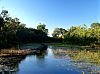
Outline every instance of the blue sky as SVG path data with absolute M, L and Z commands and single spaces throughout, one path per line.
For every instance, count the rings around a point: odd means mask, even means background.
M 46 24 L 46 28 L 50 29 L 49 30 L 49 32 L 51 32 L 55 29 L 53 28 L 59 27 L 63 27 L 61 28 L 67 29 L 71 27 L 72 26 L 81 25 L 85 24 L 89 27 L 91 23 L 96 22 L 100 22 L 100 0 L 0 0 L 0 10 L 5 9 L 7 9 L 9 12 L 10 16 L 17 17 L 19 18 L 21 22 L 27 24 L 26 26 L 29 27 L 36 28 L 36 27 L 40 22 Z

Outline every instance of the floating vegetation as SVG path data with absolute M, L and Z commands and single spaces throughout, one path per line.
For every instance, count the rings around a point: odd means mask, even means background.
M 61 63 L 61 66 L 66 66 L 67 70 L 82 71 L 83 74 L 86 74 L 84 73 L 89 74 L 100 74 L 100 50 L 76 50 L 66 49 L 68 50 L 62 49 L 55 49 L 54 51 L 53 49 L 54 57 L 58 59 L 58 58 L 61 59 L 65 59 L 65 61 Z
M 18 65 L 22 59 L 26 58 L 24 57 L 7 57 L 5 58 L 1 57 L 0 60 L 0 72 L 2 72 L 2 68 L 4 68 L 4 71 L 7 71 L 5 72 L 10 71 L 17 71 L 18 69 Z
M 72 53 L 74 54 L 70 54 L 70 58 L 74 59 L 73 60 L 86 62 L 90 63 L 95 64 L 95 65 L 100 67 L 100 50 L 94 51 L 88 51 L 84 50 L 82 51 L 81 51 L 76 54 Z

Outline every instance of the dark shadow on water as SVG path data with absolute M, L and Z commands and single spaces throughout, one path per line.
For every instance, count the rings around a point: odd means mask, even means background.
M 19 65 L 21 62 L 22 60 L 23 62 L 26 57 L 27 59 L 27 56 L 33 56 L 31 55 L 36 56 L 37 62 L 37 63 L 40 62 L 42 62 L 36 65 L 41 66 L 45 65 L 44 64 L 43 65 L 45 57 L 47 54 L 47 50 L 41 50 L 37 53 L 34 53 L 30 55 L 21 56 L 11 57 L 0 57 L 0 74 L 2 74 L 2 70 L 3 66 L 5 69 L 4 73 L 6 74 L 10 74 L 11 73 L 12 74 L 16 74 L 17 71 L 19 71 Z M 10 70 L 10 73 L 9 72 Z
M 79 74 L 100 74 L 100 50 L 81 50 L 77 48 L 74 48 L 74 46 L 71 50 L 71 48 L 61 47 L 54 47 L 50 46 L 49 45 L 48 50 L 42 50 L 37 53 L 32 54 L 30 55 L 18 57 L 4 57 L 6 58 L 0 57 L 0 69 L 1 71 L 1 66 L 4 64 L 7 71 L 10 66 L 10 70 L 14 71 L 10 74 L 20 74 L 24 73 L 27 74 L 28 71 L 30 71 L 29 74 L 56 74 L 54 73 L 59 74 L 67 74 L 65 73 L 72 74 L 76 74 L 74 73 Z M 5 72 L 5 74 L 9 74 L 9 72 Z M 29 57 L 30 60 L 28 60 Z M 32 67 L 30 66 L 33 65 Z M 27 57 L 27 61 L 26 60 Z M 25 68 L 24 66 L 25 64 Z M 21 67 L 22 66 L 24 67 Z M 29 68 L 26 68 L 27 67 Z M 24 69 L 26 70 L 23 70 Z

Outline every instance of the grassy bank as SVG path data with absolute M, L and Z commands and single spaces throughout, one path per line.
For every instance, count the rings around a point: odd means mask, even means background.
M 100 49 L 100 45 L 94 44 L 84 46 L 76 45 L 78 44 L 74 45 L 61 43 L 46 43 L 46 45 L 52 46 L 63 47 L 69 48 L 73 49 L 71 48 L 83 49 L 83 50 L 86 49 L 92 50 L 95 49 Z
M 34 53 L 38 53 L 43 50 L 47 49 L 47 46 L 42 44 L 40 45 L 37 46 L 39 47 L 34 47 L 34 45 L 28 45 L 30 44 L 24 46 L 20 49 L 13 48 L 9 49 L 1 49 L 0 52 L 0 57 L 13 56 L 22 56 Z M 26 47 L 25 48 L 25 46 L 26 46 Z M 31 47 L 30 48 L 30 46 L 31 46 Z M 32 48 L 32 46 L 33 46 L 33 47 Z

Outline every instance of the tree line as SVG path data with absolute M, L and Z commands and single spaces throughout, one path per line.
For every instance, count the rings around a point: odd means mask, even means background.
M 6 48 L 18 45 L 24 43 L 32 43 L 30 42 L 34 43 L 33 42 L 37 43 L 42 42 L 48 42 L 56 40 L 53 38 L 48 37 L 48 29 L 46 29 L 46 25 L 41 23 L 38 24 L 37 29 L 32 28 L 28 28 L 25 26 L 26 24 L 21 23 L 19 19 L 17 18 L 13 18 L 8 15 L 8 11 L 6 10 L 2 10 L 0 14 L 0 48 Z
M 86 28 L 88 27 L 84 24 L 83 26 L 72 26 L 70 29 L 66 30 L 62 28 L 55 28 L 53 32 L 52 36 L 56 38 L 62 38 L 62 42 L 65 43 L 71 44 L 82 45 L 87 45 L 96 44 L 100 44 L 100 23 L 96 22 L 94 24 L 93 22 L 89 28 Z
M 100 23 L 92 23 L 90 27 L 91 28 L 87 28 L 87 26 L 86 25 L 80 26 L 73 26 L 69 29 L 68 30 L 61 28 L 55 28 L 52 34 L 52 37 L 49 37 L 48 34 L 48 29 L 47 29 L 45 24 L 39 23 L 37 27 L 37 29 L 33 28 L 28 28 L 27 29 L 26 24 L 21 23 L 19 19 L 17 18 L 13 18 L 8 15 L 8 11 L 6 10 L 2 10 L 0 14 L 0 48 L 6 48 L 19 45 L 19 44 L 28 43 L 39 43 L 46 42 L 44 43 L 48 42 L 46 43 L 53 42 L 61 42 L 67 44 L 72 44 L 83 45 L 98 44 L 100 43 Z

